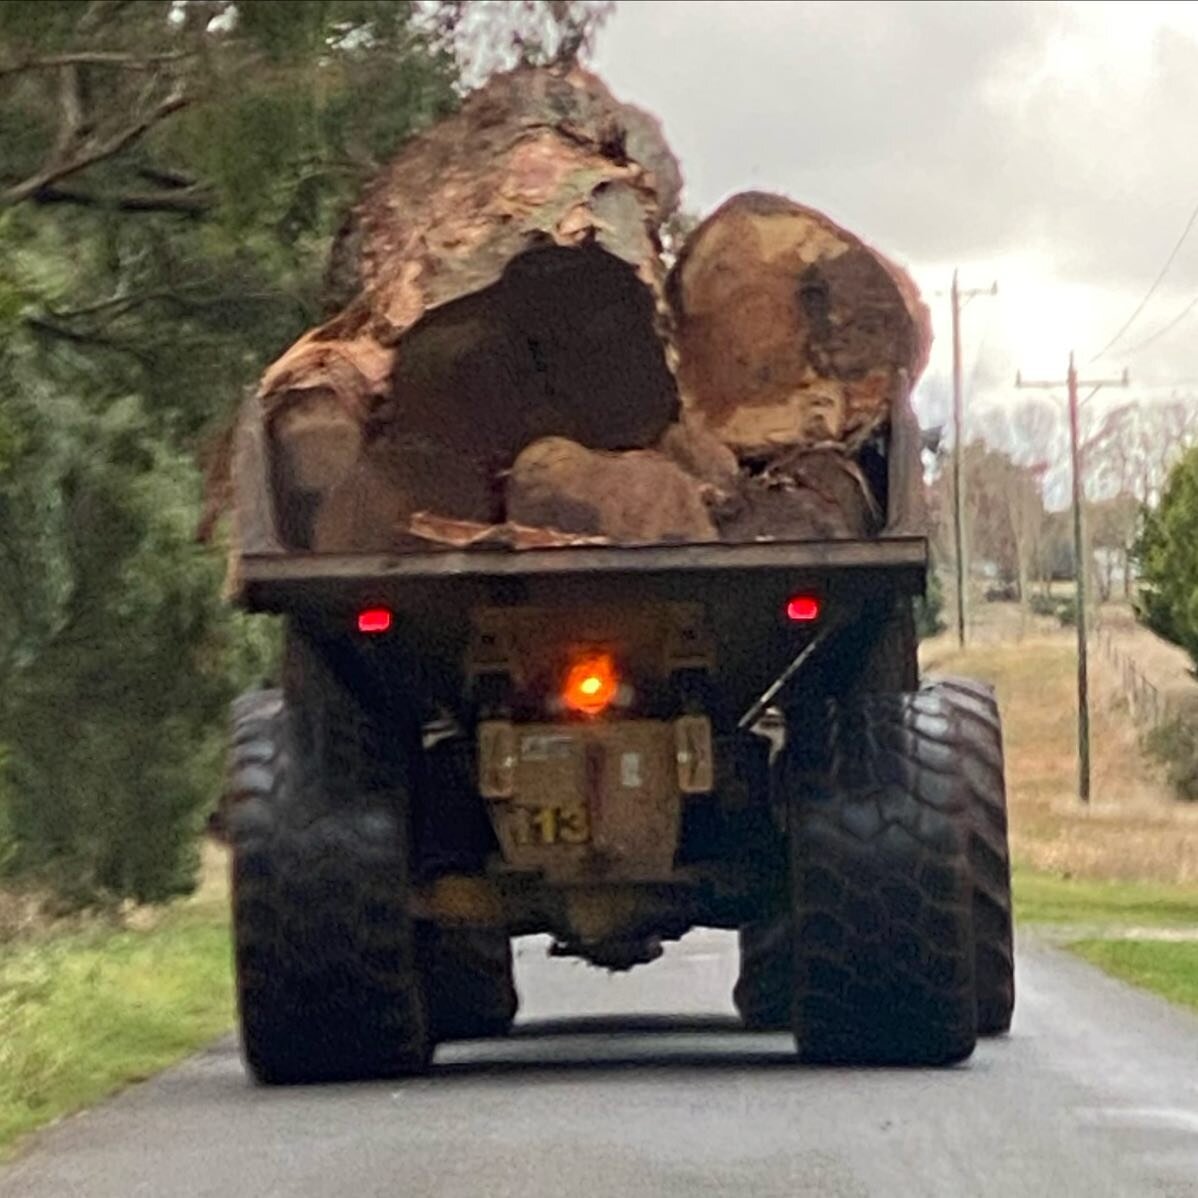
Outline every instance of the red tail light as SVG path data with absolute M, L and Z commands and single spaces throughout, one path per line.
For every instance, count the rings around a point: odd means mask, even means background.
M 393 617 L 392 613 L 389 609 L 380 607 L 364 609 L 359 612 L 357 618 L 357 626 L 360 633 L 367 634 L 379 634 L 387 632 L 392 627 Z
M 786 606 L 786 614 L 789 621 L 799 623 L 809 623 L 817 621 L 821 615 L 822 607 L 821 600 L 817 596 L 809 594 L 800 594 L 790 598 Z

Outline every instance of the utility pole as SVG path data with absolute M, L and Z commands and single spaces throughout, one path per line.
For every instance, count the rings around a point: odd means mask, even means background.
M 959 646 L 964 649 L 966 642 L 966 591 L 968 575 L 964 522 L 964 485 L 963 472 L 964 430 L 960 323 L 960 313 L 965 303 L 978 295 L 997 295 L 997 282 L 988 289 L 959 289 L 958 270 L 954 270 L 951 291 L 953 372 L 953 418 L 954 438 L 953 461 L 954 531 L 956 565 L 957 623 Z
M 1084 486 L 1078 424 L 1079 399 L 1078 392 L 1079 385 L 1091 388 L 1087 400 L 1105 386 L 1128 386 L 1130 381 L 1127 370 L 1119 379 L 1088 380 L 1079 384 L 1073 354 L 1071 350 L 1065 383 L 1067 388 L 1072 484 L 1073 530 L 1076 591 L 1078 734 L 1078 795 L 1082 803 L 1089 803 L 1091 790 L 1086 583 L 1088 556 L 1085 551 L 1083 520 Z M 1017 372 L 1016 387 L 1024 388 L 1058 389 L 1060 381 L 1026 381 Z

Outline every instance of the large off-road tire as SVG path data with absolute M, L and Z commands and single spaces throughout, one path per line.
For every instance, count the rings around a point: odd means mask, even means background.
M 307 729 L 277 689 L 246 694 L 234 705 L 232 754 L 225 820 L 233 852 L 233 912 L 238 1001 L 244 1058 L 252 1075 L 263 1083 L 288 1084 L 399 1076 L 427 1067 L 432 1049 L 414 931 L 407 909 L 408 845 L 406 809 L 401 796 L 365 790 L 332 798 L 309 711 Z
M 791 1027 L 794 979 L 793 936 L 794 921 L 789 907 L 768 918 L 759 920 L 738 929 L 740 971 L 733 992 L 734 1004 L 745 1026 L 754 1031 L 786 1031 Z
M 947 677 L 931 680 L 927 684 L 954 709 L 960 723 L 964 749 L 963 760 L 972 795 L 970 855 L 972 870 L 978 1030 L 981 1035 L 1001 1034 L 1010 1029 L 1015 997 L 1011 879 L 1001 717 L 992 686 L 964 678 Z
M 513 978 L 513 962 L 510 938 L 503 932 L 486 929 L 452 928 L 429 926 L 421 929 L 421 954 L 425 979 L 426 1002 L 431 1032 L 436 1042 L 499 1037 L 508 1034 L 516 1015 L 518 1000 Z
M 779 790 L 787 811 L 791 908 L 742 930 L 742 973 L 734 999 L 750 1027 L 792 1026 L 802 1059 L 819 1063 L 929 1065 L 949 1064 L 970 1055 L 976 1039 L 972 885 L 969 855 L 971 798 L 963 725 L 948 697 L 931 688 L 913 694 L 861 697 L 831 706 L 822 737 L 790 743 L 780 762 Z
M 865 696 L 832 708 L 820 754 L 788 753 L 780 783 L 788 804 L 791 892 L 795 925 L 792 1024 L 802 1059 L 820 1063 L 942 1065 L 968 1057 L 976 1041 L 972 891 L 969 851 L 970 794 L 963 727 L 948 699 L 931 688 L 913 694 Z

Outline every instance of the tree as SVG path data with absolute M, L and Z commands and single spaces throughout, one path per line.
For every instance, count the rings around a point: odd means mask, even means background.
M 459 102 L 464 64 L 569 57 L 584 50 L 607 9 L 594 4 L 422 5 L 376 0 L 8 0 L 0 6 L 0 768 L 1 824 L 15 843 L 0 847 L 0 861 L 41 871 L 82 900 L 101 895 L 165 896 L 188 884 L 199 808 L 218 786 L 225 703 L 235 688 L 269 668 L 271 631 L 225 610 L 219 601 L 220 555 L 194 543 L 202 490 L 200 473 L 241 397 L 267 362 L 321 316 L 327 247 L 356 191 L 403 140 Z
M 1010 454 L 977 439 L 965 447 L 963 466 L 966 499 L 967 547 L 973 564 L 990 563 L 1002 579 L 1015 583 L 1022 598 L 1030 578 L 1037 572 L 1045 514 L 1037 471 L 1014 462 Z M 941 553 L 952 543 L 951 526 L 953 507 L 951 471 L 940 470 L 931 485 L 930 505 L 938 526 L 933 542 Z M 998 421 L 990 420 L 992 432 Z
M 1198 667 L 1198 449 L 1189 449 L 1170 471 L 1158 506 L 1146 514 L 1142 533 L 1136 547 L 1136 558 L 1142 576 L 1138 608 L 1139 616 L 1149 628 L 1185 649 Z

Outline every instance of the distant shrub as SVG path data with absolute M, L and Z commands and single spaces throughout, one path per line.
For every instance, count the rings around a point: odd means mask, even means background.
M 1039 593 L 1034 593 L 1029 600 L 1029 608 L 1034 615 L 1045 617 L 1055 617 L 1057 613 L 1057 599 L 1050 595 Z
M 1056 601 L 1055 615 L 1062 626 L 1071 627 L 1077 625 L 1077 606 L 1075 597 L 1071 596 Z
M 1168 782 L 1178 798 L 1189 801 L 1198 801 L 1198 719 L 1174 718 L 1152 729 L 1144 737 L 1145 747 L 1150 754 L 1164 765 Z
M 1032 595 L 1029 601 L 1029 608 L 1034 615 L 1057 619 L 1062 626 L 1074 626 L 1076 622 L 1076 600 L 1074 596 L 1054 596 L 1036 593 Z

